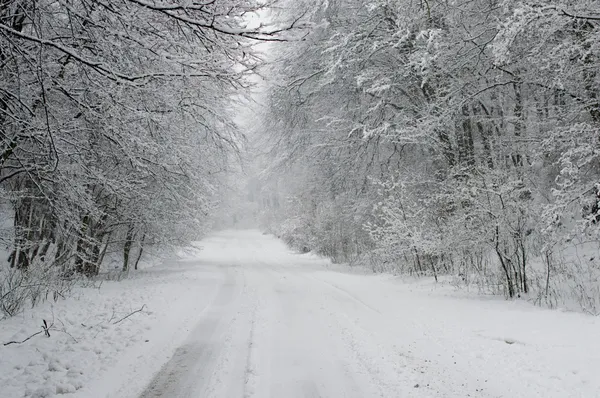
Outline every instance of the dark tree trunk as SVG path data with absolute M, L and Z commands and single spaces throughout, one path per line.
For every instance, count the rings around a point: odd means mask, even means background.
M 524 127 L 525 129 L 524 120 L 523 108 L 522 91 L 522 83 L 515 83 L 513 86 L 515 95 L 514 116 L 515 116 L 514 131 L 515 137 L 520 138 L 524 135 Z M 519 167 L 523 166 L 523 158 L 521 153 L 517 149 L 513 148 L 511 157 L 512 157 L 513 164 L 515 167 Z
M 134 269 L 137 270 L 138 270 L 138 265 L 143 253 L 145 237 L 147 235 L 144 233 L 140 241 L 140 247 L 138 255 L 135 262 Z
M 515 296 L 515 291 L 513 281 L 511 275 L 510 269 L 505 257 L 500 248 L 500 235 L 499 228 L 500 227 L 496 226 L 495 235 L 495 249 L 503 270 L 505 274 L 507 285 L 509 297 L 512 298 Z
M 128 271 L 129 267 L 129 262 L 130 252 L 133 242 L 134 226 L 130 225 L 127 231 L 127 232 L 124 244 L 123 253 L 123 264 L 122 271 L 124 272 Z

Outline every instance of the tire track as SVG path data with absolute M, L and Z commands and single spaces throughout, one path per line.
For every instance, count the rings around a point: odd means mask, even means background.
M 193 329 L 185 344 L 179 347 L 169 361 L 165 363 L 140 396 L 140 398 L 148 398 L 170 396 L 191 396 L 196 395 L 198 390 L 206 389 L 212 377 L 210 364 L 217 362 L 226 343 L 221 339 L 222 331 L 229 328 L 234 319 L 229 310 L 235 303 L 236 291 L 239 298 L 241 291 L 237 275 L 229 275 L 211 302 L 202 312 L 203 314 L 199 323 Z

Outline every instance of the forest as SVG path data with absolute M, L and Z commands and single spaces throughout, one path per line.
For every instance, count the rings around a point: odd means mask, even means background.
M 274 57 L 262 120 L 263 139 L 256 147 L 261 155 L 252 189 L 259 197 L 255 211 L 260 214 L 262 225 L 299 250 L 313 251 L 343 263 L 367 265 L 374 271 L 449 278 L 458 286 L 474 286 L 482 292 L 529 299 L 537 304 L 551 307 L 572 303 L 579 309 L 596 315 L 600 310 L 599 210 L 600 66 L 600 5 L 599 1 L 491 0 L 464 1 L 412 0 L 336 1 L 314 2 L 309 15 L 312 31 L 302 40 L 272 51 Z
M 263 6 L 250 1 L 162 2 L 139 0 L 1 0 L 0 13 L 0 243 L 8 255 L 0 268 L 0 310 L 6 315 L 16 314 L 25 303 L 63 296 L 77 279 L 97 277 L 107 252 L 120 252 L 122 271 L 136 268 L 145 246 L 182 245 L 203 235 L 211 227 L 210 218 L 224 192 L 229 165 L 237 157 L 244 138 L 232 119 L 234 95 L 248 89 L 247 77 L 258 61 L 252 51 L 252 42 L 276 39 L 278 32 L 264 27 L 246 28 L 243 15 L 260 11 Z
M 147 247 L 188 245 L 218 225 L 214 218 L 235 195 L 239 217 L 253 217 L 262 229 L 281 238 L 294 249 L 330 257 L 334 262 L 366 266 L 377 272 L 449 279 L 458 286 L 474 286 L 483 293 L 526 298 L 539 305 L 553 307 L 573 302 L 584 312 L 600 314 L 600 141 L 600 0 L 314 0 L 290 1 L 215 0 L 0 0 L 0 250 L 8 253 L 0 266 L 0 312 L 10 317 L 27 305 L 65 296 L 75 281 L 97 278 L 108 254 L 119 257 L 122 272 L 135 268 Z M 240 108 L 254 104 L 248 131 L 236 121 Z

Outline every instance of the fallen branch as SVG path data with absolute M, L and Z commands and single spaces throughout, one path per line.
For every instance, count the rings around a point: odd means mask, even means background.
M 134 314 L 142 311 L 146 305 L 144 303 L 141 308 L 137 310 L 132 312 L 124 317 L 113 323 L 113 325 L 117 324 L 133 315 Z
M 63 322 L 59 319 L 58 320 L 61 324 L 62 325 L 62 329 L 56 329 L 58 328 L 52 329 L 60 332 L 61 332 L 69 336 L 76 343 L 78 343 L 77 339 L 74 337 L 68 332 L 67 331 L 65 326 Z
M 42 330 L 32 335 L 21 341 L 10 341 L 2 345 L 7 346 L 13 344 L 21 344 L 27 341 L 37 335 L 44 333 L 44 330 Z
M 13 344 L 21 344 L 42 333 L 43 333 L 48 337 L 50 337 L 49 331 L 52 327 L 53 325 L 52 323 L 49 327 L 45 320 L 43 320 L 42 330 L 33 334 L 21 341 L 10 341 L 2 345 L 7 346 Z

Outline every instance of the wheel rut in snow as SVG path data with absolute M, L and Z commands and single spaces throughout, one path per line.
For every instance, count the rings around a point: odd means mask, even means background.
M 293 266 L 280 266 L 249 257 L 247 266 L 227 270 L 229 277 L 219 290 L 212 303 L 186 342 L 163 367 L 140 398 L 165 397 L 261 398 L 276 397 L 294 398 L 343 396 L 350 398 L 377 396 L 396 397 L 401 389 L 405 393 L 409 381 L 401 369 L 392 365 L 381 347 L 371 340 L 372 336 L 355 323 L 355 316 L 367 319 L 382 317 L 378 311 L 347 291 L 311 275 L 309 271 Z
M 257 308 L 254 307 L 250 328 L 249 336 L 247 342 L 247 351 L 244 375 L 244 398 L 249 398 L 255 395 L 256 384 L 256 371 L 255 359 L 256 353 L 254 352 L 256 349 L 254 339 L 255 339 L 256 317 Z
M 196 396 L 206 386 L 211 374 L 211 366 L 207 366 L 218 358 L 223 347 L 223 343 L 219 337 L 232 319 L 230 308 L 235 300 L 239 287 L 235 275 L 229 274 L 199 322 L 192 331 L 186 343 L 177 349 L 171 358 L 154 377 L 139 398 L 171 397 L 179 397 Z
M 383 314 L 376 308 L 366 303 L 365 302 L 346 290 L 336 285 L 311 275 L 305 275 L 306 277 L 318 282 L 330 288 L 335 290 L 345 296 L 349 298 L 370 311 L 381 315 Z

